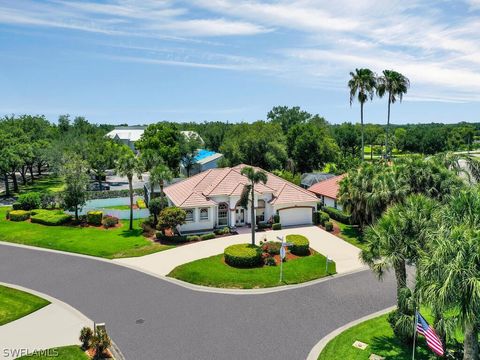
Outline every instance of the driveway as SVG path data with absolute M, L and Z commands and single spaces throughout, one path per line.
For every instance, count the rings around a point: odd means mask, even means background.
M 113 263 L 64 254 L 0 245 L 0 281 L 16 284 L 51 295 L 73 306 L 95 322 L 106 322 L 108 331 L 128 360 L 210 360 L 221 359 L 304 360 L 314 345 L 322 338 L 335 329 L 354 320 L 393 305 L 395 301 L 395 279 L 388 274 L 383 282 L 379 282 L 370 271 L 362 271 L 306 287 L 268 294 L 246 295 L 230 295 L 194 291 L 160 279 Z
M 158 275 L 166 275 L 177 266 L 192 261 L 222 253 L 227 246 L 234 244 L 247 243 L 251 242 L 251 234 L 240 234 L 231 236 L 204 241 L 181 246 L 165 251 L 141 257 L 132 258 L 117 259 L 113 261 L 120 263 Z M 323 230 L 315 226 L 307 226 L 274 231 L 259 232 L 256 236 L 257 245 L 262 240 L 266 241 L 273 240 L 278 241 L 277 236 L 284 236 L 290 234 L 300 234 L 306 236 L 310 241 L 310 246 L 314 249 L 322 254 L 327 256 L 336 262 L 337 273 L 341 274 L 357 270 L 366 267 L 359 261 L 359 256 L 360 250 L 354 246 Z

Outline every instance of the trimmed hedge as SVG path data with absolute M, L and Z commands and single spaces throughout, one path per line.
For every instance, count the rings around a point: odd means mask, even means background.
M 293 244 L 290 248 L 292 254 L 299 256 L 305 256 L 310 254 L 309 245 L 309 240 L 305 237 L 301 235 L 287 235 L 286 238 L 286 242 L 291 243 Z
M 273 215 L 273 223 L 280 223 L 280 216 L 278 214 L 274 214 L 276 215 Z
M 230 228 L 226 227 L 224 227 L 220 229 L 215 229 L 214 232 L 214 234 L 219 235 L 225 235 L 230 233 Z
M 102 225 L 103 212 L 101 211 L 89 211 L 87 214 L 87 223 L 91 225 L 99 226 Z
M 329 231 L 333 231 L 333 223 L 329 221 L 326 221 L 324 227 L 325 225 L 325 230 L 331 232 Z
M 200 239 L 203 240 L 208 240 L 213 239 L 217 236 L 213 233 L 206 233 L 208 234 L 204 234 L 200 236 Z
M 168 236 L 164 235 L 161 231 L 157 231 L 155 235 L 157 240 L 166 242 L 175 243 L 185 243 L 189 241 L 188 238 L 191 236 L 180 235 Z
M 270 228 L 270 224 L 268 223 L 257 223 L 257 228 L 258 230 L 262 230 Z
M 72 219 L 72 215 L 66 214 L 60 210 L 32 210 L 31 222 L 40 224 L 48 226 L 57 226 L 62 225 L 68 222 Z
M 29 219 L 31 214 L 30 211 L 22 210 L 13 210 L 8 213 L 9 220 L 12 221 L 18 222 L 27 220 L 28 219 Z
M 328 213 L 322 211 L 320 212 L 319 213 L 319 224 L 323 226 L 325 226 L 325 223 L 329 221 L 330 219 L 330 217 Z
M 326 213 L 333 219 L 338 221 L 342 223 L 352 225 L 351 222 L 351 216 L 342 211 L 339 210 L 331 207 L 324 207 L 323 210 Z
M 279 223 L 273 223 L 272 226 L 272 230 L 281 230 L 282 228 L 281 224 Z
M 187 236 L 187 241 L 190 242 L 197 241 L 201 241 L 201 237 L 198 235 L 191 235 Z
M 234 267 L 245 268 L 251 268 L 259 266 L 263 263 L 262 255 L 262 251 L 260 247 L 254 245 L 248 244 L 239 244 L 235 245 L 232 245 L 224 249 L 224 254 L 225 262 L 229 265 Z
M 129 197 L 130 195 L 129 190 L 127 189 L 125 190 L 120 190 L 98 191 L 87 191 L 86 196 L 87 200 L 100 199 L 105 199 L 123 197 Z M 139 196 L 145 196 L 143 188 L 141 189 L 133 189 L 133 194 Z

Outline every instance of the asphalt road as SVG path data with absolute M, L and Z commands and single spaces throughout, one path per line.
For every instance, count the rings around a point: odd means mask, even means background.
M 393 305 L 395 301 L 394 280 L 389 276 L 381 283 L 367 270 L 302 288 L 261 295 L 227 295 L 193 291 L 145 274 L 114 264 L 72 256 L 0 245 L 0 281 L 16 284 L 48 294 L 65 302 L 76 308 L 94 321 L 106 323 L 108 331 L 128 360 L 163 360 L 266 359 L 303 360 L 319 340 L 333 330 L 351 321 Z

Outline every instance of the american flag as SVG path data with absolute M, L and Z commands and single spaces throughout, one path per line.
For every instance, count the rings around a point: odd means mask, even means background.
M 439 356 L 443 356 L 444 352 L 443 345 L 440 339 L 433 329 L 422 316 L 419 312 L 416 312 L 416 330 L 420 335 L 424 336 L 429 347 L 435 354 Z

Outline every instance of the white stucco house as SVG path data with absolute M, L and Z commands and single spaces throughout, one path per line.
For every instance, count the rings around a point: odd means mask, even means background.
M 216 228 L 245 226 L 251 223 L 251 202 L 246 209 L 238 204 L 244 187 L 250 181 L 241 174 L 241 169 L 247 165 L 242 164 L 235 167 L 210 169 L 191 177 L 166 187 L 164 190 L 170 206 L 177 206 L 187 211 L 187 222 L 179 228 L 182 233 L 210 231 Z M 255 196 L 254 203 L 255 213 L 259 222 L 267 222 L 277 213 L 280 217 L 280 223 L 284 226 L 288 226 L 312 224 L 313 213 L 319 200 L 314 194 L 300 187 L 270 173 L 266 172 L 268 179 L 267 184 L 255 184 Z
M 342 206 L 338 202 L 339 182 L 344 178 L 346 174 L 343 174 L 338 176 L 332 177 L 322 181 L 318 182 L 307 189 L 318 196 L 324 206 L 332 207 L 339 210 L 343 210 Z

